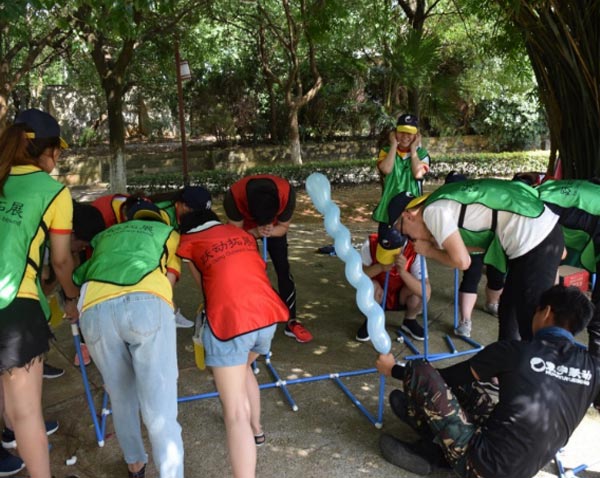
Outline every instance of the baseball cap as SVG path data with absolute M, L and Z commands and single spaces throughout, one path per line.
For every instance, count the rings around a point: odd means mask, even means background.
M 409 203 L 415 199 L 415 196 L 409 192 L 401 192 L 391 199 L 388 206 L 388 223 L 380 223 L 378 230 L 378 242 L 383 249 L 390 250 L 397 249 L 405 245 L 407 241 L 407 237 L 403 235 L 399 230 L 394 227 L 396 222 Z
M 148 200 L 140 199 L 135 203 L 127 208 L 127 220 L 139 220 L 141 219 L 165 222 L 162 216 L 158 207 Z
M 209 191 L 203 187 L 199 186 L 185 186 L 182 192 L 181 197 L 181 201 L 193 210 L 198 210 L 211 209 L 211 195 Z
M 418 131 L 418 119 L 415 115 L 407 114 L 403 114 L 398 118 L 397 122 L 396 131 L 401 132 L 412 134 L 416 134 Z
M 27 137 L 31 139 L 60 138 L 60 147 L 63 149 L 67 149 L 68 145 L 64 139 L 60 135 L 60 126 L 54 117 L 47 113 L 37 109 L 29 109 L 19 113 L 15 119 L 14 123 L 15 125 L 22 124 L 26 125 L 30 131 L 27 132 Z

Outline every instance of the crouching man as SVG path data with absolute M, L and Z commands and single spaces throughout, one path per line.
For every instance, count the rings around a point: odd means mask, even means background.
M 600 400 L 600 363 L 574 342 L 573 336 L 585 328 L 593 313 L 593 305 L 578 289 L 556 285 L 542 294 L 532 324 L 534 339 L 530 342 L 506 340 L 493 343 L 467 361 L 437 371 L 426 361 L 414 361 L 403 366 L 396 364 L 392 354 L 381 355 L 377 362 L 378 371 L 403 381 L 404 391 L 394 390 L 390 396 L 390 403 L 395 413 L 420 433 L 421 441 L 410 444 L 404 443 L 388 435 L 383 435 L 380 444 L 384 457 L 395 465 L 419 474 L 429 474 L 441 463 L 449 464 L 460 477 L 495 478 L 532 477 L 553 458 L 558 449 L 564 446 L 592 403 Z M 500 384 L 498 404 L 494 405 L 485 392 L 474 381 L 487 381 L 496 376 Z

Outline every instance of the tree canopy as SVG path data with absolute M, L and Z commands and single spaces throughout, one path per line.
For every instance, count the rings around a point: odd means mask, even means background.
M 489 136 L 496 150 L 517 149 L 537 144 L 548 129 L 554 151 L 559 151 L 568 177 L 588 177 L 600 174 L 599 39 L 599 0 L 540 0 L 532 3 L 524 0 L 350 0 L 346 1 L 290 0 L 163 0 L 151 2 L 68 0 L 57 2 L 18 0 L 0 3 L 0 124 L 9 112 L 29 106 L 44 106 L 49 84 L 64 84 L 80 94 L 93 95 L 96 118 L 88 118 L 86 129 L 99 138 L 105 124 L 111 149 L 111 186 L 123 190 L 126 179 L 124 146 L 127 134 L 154 136 L 176 130 L 177 107 L 174 52 L 176 42 L 192 69 L 192 80 L 185 84 L 184 96 L 189 130 L 193 137 L 211 133 L 219 141 L 288 142 L 291 162 L 301 162 L 301 143 L 307 139 L 326 140 L 341 136 L 374 136 L 392 124 L 398 114 L 409 111 L 419 115 L 425 135 L 482 133 Z M 171 119 L 151 120 L 148 105 L 162 105 Z M 125 109 L 137 111 L 135 129 L 124 116 Z

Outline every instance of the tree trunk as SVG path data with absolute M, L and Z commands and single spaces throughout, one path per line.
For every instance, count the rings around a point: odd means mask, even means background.
M 107 88 L 105 92 L 107 100 L 110 154 L 109 173 L 110 191 L 113 193 L 125 193 L 127 189 L 125 149 L 125 127 L 123 115 L 123 90 L 117 86 L 112 86 L 111 88 Z
M 299 128 L 298 115 L 299 108 L 295 106 L 291 106 L 289 114 L 289 134 L 290 150 L 291 160 L 292 164 L 297 165 L 301 165 L 302 163 L 301 150 Z

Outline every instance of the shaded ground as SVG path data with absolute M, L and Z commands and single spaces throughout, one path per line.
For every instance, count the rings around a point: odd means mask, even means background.
M 369 477 L 414 477 L 381 459 L 377 444 L 380 433 L 355 407 L 331 379 L 287 387 L 300 408 L 294 413 L 279 389 L 263 390 L 263 421 L 268 443 L 258 453 L 257 476 L 270 478 Z M 356 342 L 354 336 L 363 319 L 355 304 L 355 291 L 344 279 L 344 265 L 338 258 L 314 253 L 317 248 L 332 242 L 323 230 L 322 219 L 310 204 L 305 194 L 299 193 L 297 212 L 290 233 L 290 258 L 298 289 L 298 315 L 316 337 L 310 344 L 299 344 L 278 331 L 272 347 L 274 364 L 283 380 L 372 368 L 377 354 L 370 345 Z M 99 448 L 96 444 L 79 370 L 71 365 L 74 351 L 70 328 L 65 324 L 56 330 L 58 340 L 50 354 L 51 362 L 68 370 L 65 377 L 45 382 L 44 399 L 46 417 L 60 419 L 61 429 L 51 437 L 53 474 L 59 478 L 75 473 L 82 478 L 110 478 L 127 476 L 109 417 L 105 447 Z M 186 478 L 231 476 L 225 448 L 225 437 L 220 405 L 216 398 L 180 404 L 179 420 L 182 425 L 185 449 Z M 429 308 L 431 340 L 430 351 L 446 351 L 443 334 L 451 332 L 453 317 L 453 272 L 430 262 L 429 267 L 433 293 Z M 378 184 L 351 188 L 334 188 L 331 194 L 342 210 L 342 223 L 350 228 L 355 245 L 376 228 L 369 216 L 379 196 Z M 179 379 L 180 397 L 214 390 L 209 373 L 196 370 L 194 363 L 191 330 L 178 329 Z M 567 451 L 566 464 L 572 466 L 598 459 L 597 445 L 600 435 L 598 414 L 591 411 Z M 377 413 L 379 380 L 375 374 L 368 374 L 342 380 L 372 414 Z M 185 272 L 175 292 L 177 302 L 186 316 L 192 317 L 201 298 Z M 497 334 L 497 319 L 481 312 L 481 302 L 474 315 L 473 338 L 484 344 L 493 341 Z M 384 431 L 410 439 L 414 437 L 406 426 L 393 417 L 386 402 L 384 410 Z M 102 380 L 92 364 L 88 369 L 94 396 L 99 406 Z M 387 327 L 392 339 L 396 337 L 395 330 L 402 320 L 400 313 L 387 313 Z M 410 352 L 404 345 L 394 341 L 393 352 L 402 357 Z M 261 383 L 273 382 L 262 362 L 259 377 Z M 538 477 L 556 476 L 555 466 L 549 465 Z M 78 461 L 74 466 L 65 466 L 64 460 L 76 454 Z M 387 380 L 385 397 L 395 387 L 394 380 Z M 153 478 L 158 476 L 151 464 L 147 476 Z M 600 473 L 589 472 L 581 476 L 600 477 Z M 457 347 L 462 350 L 467 347 L 457 342 Z

